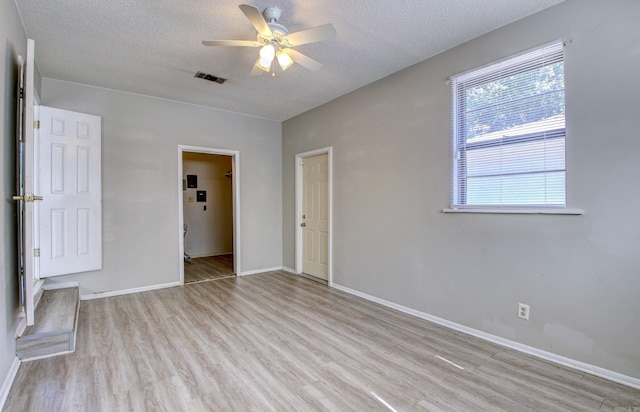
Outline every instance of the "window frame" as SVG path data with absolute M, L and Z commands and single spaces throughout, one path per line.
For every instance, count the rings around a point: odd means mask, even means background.
M 482 141 L 469 143 L 464 129 L 466 116 L 459 114 L 464 110 L 466 87 L 460 87 L 458 83 L 477 80 L 495 73 L 500 74 L 506 68 L 507 72 L 486 82 L 493 81 L 508 77 L 514 74 L 525 73 L 536 66 L 529 66 L 530 62 L 536 59 L 535 55 L 545 53 L 545 56 L 560 52 L 562 53 L 561 61 L 564 67 L 565 60 L 564 53 L 564 43 L 559 40 L 551 42 L 468 71 L 451 77 L 449 81 L 452 89 L 452 140 L 453 144 L 451 194 L 451 207 L 443 210 L 444 212 L 513 213 L 562 214 L 582 214 L 583 210 L 567 208 L 567 185 L 566 144 L 564 148 L 565 166 L 563 170 L 556 170 L 564 173 L 564 204 L 543 204 L 517 205 L 502 203 L 488 205 L 472 204 L 467 204 L 468 183 L 467 162 L 467 151 L 476 149 L 492 147 L 509 147 L 515 144 L 531 142 L 549 141 L 553 139 L 562 139 L 566 142 L 566 127 L 531 132 L 513 136 L 505 136 L 498 141 Z M 552 173 L 553 169 L 518 173 L 500 173 L 495 176 L 524 175 L 534 175 L 538 173 Z M 549 64 L 541 64 L 541 69 Z M 519 68 L 523 63 L 526 68 Z

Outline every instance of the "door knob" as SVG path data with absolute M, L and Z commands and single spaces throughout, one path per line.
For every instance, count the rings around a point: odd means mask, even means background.
M 20 200 L 24 200 L 26 202 L 32 202 L 38 200 L 43 200 L 43 197 L 41 196 L 34 195 L 30 193 L 26 193 L 22 196 L 18 195 L 14 196 L 12 196 L 12 200 L 16 200 L 16 201 Z
M 302 227 L 306 227 L 306 223 L 301 223 L 300 227 L 301 226 Z

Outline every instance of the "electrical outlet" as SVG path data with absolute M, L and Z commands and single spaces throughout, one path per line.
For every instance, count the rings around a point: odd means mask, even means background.
M 529 305 L 524 304 L 519 302 L 518 307 L 518 312 L 517 316 L 522 319 L 529 320 L 529 316 L 530 310 Z

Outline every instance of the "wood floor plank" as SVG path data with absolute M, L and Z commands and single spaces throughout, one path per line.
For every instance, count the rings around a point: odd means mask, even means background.
M 34 325 L 27 327 L 22 336 L 44 334 L 63 331 L 72 331 L 75 325 L 75 314 L 78 292 L 78 287 L 73 288 L 68 288 L 49 290 L 45 290 L 42 295 L 40 302 L 36 311 L 37 321 Z M 66 314 L 62 317 L 60 314 Z
M 77 353 L 22 364 L 5 405 L 5 411 L 121 411 L 168 410 L 175 411 L 299 411 L 426 410 L 430 411 L 473 410 L 612 410 L 618 407 L 640 407 L 640 391 L 524 355 L 379 305 L 297 276 L 280 271 L 258 275 L 189 284 L 185 286 L 81 302 Z
M 190 262 L 185 261 L 184 266 L 184 284 L 222 278 L 234 275 L 234 258 L 233 254 L 228 254 L 226 255 L 222 255 L 198 258 L 193 258 Z

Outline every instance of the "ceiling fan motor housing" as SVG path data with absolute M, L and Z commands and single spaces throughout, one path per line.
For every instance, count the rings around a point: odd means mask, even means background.
M 269 23 L 277 21 L 281 16 L 282 10 L 274 6 L 270 6 L 272 7 L 267 7 L 262 13 L 266 21 Z
M 295 50 L 296 46 L 335 38 L 336 32 L 334 27 L 330 23 L 292 33 L 285 27 L 277 22 L 283 12 L 279 8 L 274 6 L 268 7 L 260 13 L 259 9 L 252 5 L 240 4 L 240 8 L 257 32 L 256 41 L 240 40 L 214 40 L 201 42 L 207 46 L 225 46 L 260 47 L 260 58 L 253 67 L 268 72 L 276 56 L 281 67 L 284 71 L 295 62 L 310 70 L 316 71 L 321 68 L 322 64 Z
M 266 21 L 273 34 L 273 38 L 267 38 L 264 40 L 271 41 L 275 41 L 279 43 L 281 42 L 283 37 L 289 33 L 288 29 L 282 25 L 276 22 L 280 17 L 282 12 L 279 8 L 271 6 L 265 9 L 262 14 Z M 257 36 L 260 37 L 260 34 Z

